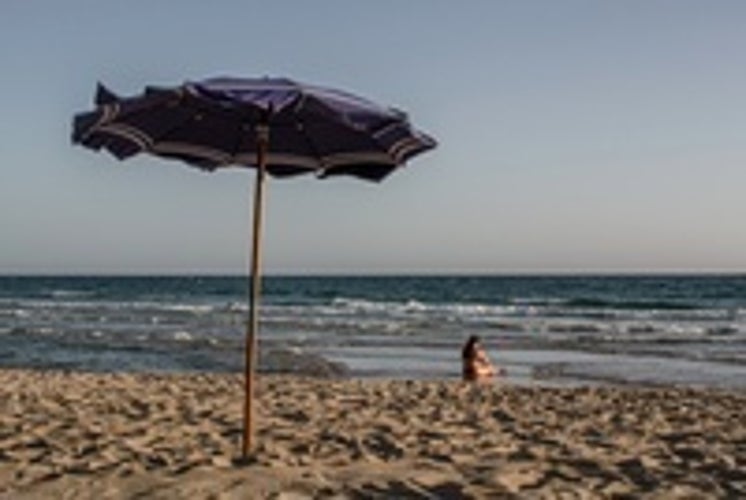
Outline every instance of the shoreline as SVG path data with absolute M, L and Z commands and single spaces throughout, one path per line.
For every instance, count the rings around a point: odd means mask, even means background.
M 496 364 L 507 369 L 506 381 L 512 384 L 546 386 L 609 385 L 663 387 L 672 386 L 746 390 L 746 364 L 739 358 L 714 360 L 672 356 L 665 352 L 628 352 L 561 343 L 538 345 L 488 337 L 488 354 Z M 32 335 L 11 332 L 1 335 L 6 353 L 0 364 L 1 369 L 60 370 L 101 373 L 239 373 L 243 367 L 242 340 L 234 339 L 229 343 L 215 344 L 197 339 L 179 340 L 161 344 L 111 342 L 105 338 L 59 338 L 48 335 Z M 338 345 L 335 339 L 326 344 L 299 344 L 279 337 L 261 340 L 259 355 L 259 372 L 266 374 L 290 374 L 300 376 L 409 380 L 460 379 L 459 342 L 413 342 L 409 339 L 390 339 L 386 342 L 347 341 Z
M 479 387 L 454 380 L 321 379 L 287 375 L 260 375 L 257 390 L 257 448 L 252 465 L 240 466 L 233 461 L 239 451 L 242 420 L 242 377 L 235 374 L 86 373 L 49 370 L 0 369 L 0 498 L 41 498 L 70 495 L 80 498 L 184 498 L 203 497 L 276 498 L 281 495 L 351 498 L 422 497 L 481 498 L 498 495 L 560 495 L 569 492 L 593 497 L 619 495 L 674 498 L 692 496 L 746 496 L 746 426 L 742 419 L 746 392 L 739 390 L 627 386 L 540 387 L 498 383 Z

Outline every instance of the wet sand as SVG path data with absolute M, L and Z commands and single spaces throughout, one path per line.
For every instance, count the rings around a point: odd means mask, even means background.
M 565 388 L 466 385 L 458 381 L 390 381 L 264 376 L 259 381 L 257 407 L 259 444 L 250 464 L 237 463 L 241 434 L 243 380 L 237 375 L 94 374 L 0 369 L 0 498 L 285 498 L 493 498 L 528 497 L 553 498 L 736 498 L 746 496 L 746 392 L 736 391 L 601 386 Z

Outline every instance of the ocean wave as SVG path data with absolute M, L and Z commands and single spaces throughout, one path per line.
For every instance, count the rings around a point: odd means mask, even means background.
M 607 325 L 590 323 L 573 323 L 569 324 L 565 323 L 559 323 L 551 324 L 552 323 L 545 325 L 545 331 L 552 333 L 576 333 L 580 334 L 591 333 L 599 333 L 608 331 L 609 327 Z
M 427 315 L 444 319 L 449 318 L 494 317 L 513 316 L 522 314 L 526 312 L 526 308 L 510 305 L 475 303 L 427 303 L 412 299 L 408 299 L 401 301 L 378 301 L 356 298 L 337 297 L 327 306 L 308 306 L 308 310 L 313 311 L 327 312 L 331 314 L 376 314 L 396 316 L 418 316 Z
M 176 341 L 181 342 L 188 342 L 194 340 L 194 336 L 190 333 L 186 331 L 176 331 L 171 334 L 171 338 Z
M 627 300 L 619 298 L 607 299 L 596 297 L 553 297 L 516 297 L 508 299 L 508 303 L 519 306 L 535 306 L 541 308 L 559 308 L 598 310 L 656 310 L 661 311 L 672 310 L 676 311 L 699 309 L 702 305 L 680 301 L 673 301 L 653 299 L 649 300 L 641 299 L 631 299 Z
M 608 309 L 573 306 L 569 307 L 556 300 L 549 300 L 544 306 L 537 300 L 522 300 L 509 304 L 468 303 L 426 303 L 411 299 L 400 301 L 379 301 L 356 298 L 337 297 L 330 304 L 299 306 L 269 306 L 269 311 L 292 311 L 300 315 L 313 316 L 332 316 L 336 315 L 357 316 L 373 315 L 395 317 L 429 318 L 458 323 L 469 323 L 489 321 L 501 321 L 511 319 L 560 318 L 565 319 L 594 320 L 599 322 L 620 321 L 666 321 L 675 322 L 698 321 L 719 321 L 734 317 L 734 312 L 724 309 L 708 309 L 687 307 L 656 309 L 637 309 L 633 307 L 636 303 L 628 302 L 629 308 L 615 309 Z M 588 307 L 590 301 L 583 304 Z
M 220 304 L 213 304 L 195 303 L 149 300 L 59 300 L 55 300 L 33 298 L 29 299 L 17 299 L 0 301 L 0 305 L 5 309 L 14 307 L 18 308 L 47 309 L 95 309 L 122 310 L 131 309 L 135 310 L 158 309 L 180 311 L 205 311 L 225 307 Z
M 666 301 L 658 300 L 621 300 L 590 298 L 572 298 L 564 301 L 561 305 L 571 308 L 597 308 L 601 309 L 638 310 L 693 310 L 701 308 L 700 305 L 683 302 Z
M 419 301 L 412 299 L 403 302 L 381 301 L 377 301 L 354 298 L 336 297 L 331 302 L 331 307 L 341 311 L 362 312 L 364 313 L 369 312 L 376 313 L 385 312 L 389 313 L 416 312 L 422 312 L 430 310 L 431 306 L 425 304 Z
M 47 296 L 53 298 L 60 298 L 83 297 L 91 297 L 96 296 L 96 292 L 90 291 L 79 290 L 65 289 L 55 289 L 53 290 L 46 291 L 46 293 L 42 292 L 41 296 Z
M 31 317 L 31 312 L 27 309 L 22 309 L 18 308 L 20 309 L 13 309 L 7 312 L 13 317 L 18 318 L 27 318 Z
M 158 309 L 165 311 L 180 312 L 198 314 L 207 314 L 223 308 L 214 305 L 196 304 L 176 303 L 174 304 L 164 304 Z
M 629 308 L 617 309 L 593 308 L 589 305 L 609 304 L 608 301 L 575 301 L 570 307 L 553 299 L 543 300 L 548 303 L 542 306 L 537 299 L 518 299 L 508 304 L 499 304 L 456 302 L 425 302 L 411 298 L 395 301 L 372 300 L 352 297 L 336 297 L 324 303 L 310 302 L 303 304 L 279 304 L 269 301 L 262 306 L 260 313 L 267 317 L 289 315 L 304 318 L 341 316 L 354 317 L 381 317 L 415 319 L 471 324 L 490 321 L 498 323 L 507 320 L 529 320 L 537 318 L 554 318 L 586 320 L 595 320 L 599 322 L 630 321 L 638 322 L 653 321 L 683 322 L 690 321 L 708 321 L 717 322 L 728 319 L 746 322 L 746 310 L 742 308 L 737 310 L 692 308 L 636 309 L 630 306 L 640 303 L 626 302 Z M 147 316 L 149 324 L 191 317 L 240 318 L 248 309 L 246 303 L 238 301 L 203 302 L 80 300 L 42 300 L 32 299 L 0 304 L 0 317 L 10 315 L 22 319 L 41 314 L 87 314 L 91 317 L 104 318 L 103 323 L 111 318 L 129 314 L 134 322 L 138 316 Z

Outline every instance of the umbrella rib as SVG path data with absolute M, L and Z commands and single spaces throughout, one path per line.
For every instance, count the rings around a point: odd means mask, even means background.
M 319 161 L 311 156 L 298 155 L 287 153 L 270 153 L 267 154 L 267 165 L 271 166 L 278 165 L 293 165 L 314 170 L 319 170 Z M 242 153 L 234 157 L 235 163 L 239 165 L 254 165 L 256 161 L 255 153 Z
M 303 138 L 312 154 L 317 160 L 314 169 L 317 175 L 322 172 L 326 170 L 327 166 L 326 158 L 320 154 L 319 149 L 317 148 L 315 143 L 307 132 L 306 129 L 305 124 L 301 123 L 301 126 L 299 130 L 299 135 Z M 305 94 L 302 99 L 305 100 Z
M 323 104 L 324 100 L 317 98 L 319 97 L 349 105 L 354 108 L 376 108 L 381 114 L 386 114 L 390 113 L 390 109 L 381 106 L 373 102 L 358 96 L 335 89 L 326 88 L 314 85 L 304 84 L 298 84 L 303 96 L 308 95 L 314 97 L 314 100 Z
M 204 146 L 195 145 L 186 143 L 163 141 L 154 144 L 150 149 L 157 154 L 174 154 L 183 153 L 192 156 L 215 162 L 220 166 L 226 165 L 232 163 L 234 156 L 224 153 L 217 149 Z
M 273 128 L 270 124 L 270 150 L 268 153 L 268 163 L 277 162 L 279 157 L 284 156 L 297 160 L 301 160 L 303 168 L 307 166 L 317 172 L 325 170 L 325 159 L 320 153 L 314 142 L 308 134 L 307 129 L 304 123 L 300 122 L 296 124 L 296 129 L 305 142 L 311 154 L 310 156 L 302 155 L 284 155 L 272 154 L 271 149 L 271 136 Z M 308 99 L 308 93 L 301 91 L 293 108 L 294 113 L 300 115 L 305 104 Z M 301 163 L 293 161 L 288 163 Z
M 226 153 L 221 150 L 201 145 L 197 145 L 176 141 L 168 141 L 156 140 L 151 150 L 157 154 L 175 154 L 184 153 L 205 160 L 216 163 L 215 168 L 228 165 L 235 161 L 235 154 Z M 192 118 L 199 115 L 204 112 L 199 106 L 199 101 L 186 98 L 189 87 L 175 89 L 180 97 L 179 102 L 189 110 L 189 114 L 181 121 L 164 130 L 160 130 L 159 137 L 165 137 L 179 134 L 175 134 L 179 129 L 189 125 Z
M 391 155 L 381 152 L 372 151 L 368 152 L 344 153 L 338 153 L 326 156 L 324 158 L 326 164 L 331 167 L 346 165 L 364 162 L 368 162 L 377 164 L 396 165 L 395 159 L 392 159 Z
M 409 153 L 421 147 L 422 143 L 417 137 L 407 137 L 397 142 L 389 148 L 390 153 L 394 158 L 397 163 L 398 163 L 405 159 Z
M 310 151 L 318 160 L 317 175 L 323 176 L 331 168 L 366 161 L 378 164 L 395 164 L 395 160 L 390 154 L 372 151 L 353 153 L 338 153 L 327 155 L 323 155 L 307 131 L 308 129 L 304 123 L 300 123 L 299 134 L 305 141 Z M 302 108 L 306 101 L 312 101 L 323 108 L 334 116 L 336 121 L 355 129 L 355 124 L 349 120 L 346 115 L 340 113 L 313 95 L 302 91 L 294 109 L 298 113 L 302 112 Z M 343 97 L 351 102 L 355 103 L 354 96 L 331 94 L 326 94 L 339 98 Z M 306 89 L 312 89 L 316 92 L 321 93 L 318 88 L 306 85 Z
M 102 111 L 101 115 L 96 122 L 89 131 L 89 135 L 93 131 L 104 125 L 109 123 L 119 114 L 120 108 L 119 103 L 110 104 L 104 105 Z
M 103 126 L 109 123 L 118 115 L 120 107 L 118 103 L 111 104 L 108 104 L 101 106 L 101 111 L 99 112 L 95 122 L 87 128 L 87 129 L 81 136 L 81 141 L 84 141 L 97 132 L 100 131 Z
M 150 150 L 153 144 L 153 140 L 145 133 L 135 127 L 120 123 L 113 123 L 99 126 L 96 131 L 108 133 L 125 139 L 135 144 L 141 150 Z

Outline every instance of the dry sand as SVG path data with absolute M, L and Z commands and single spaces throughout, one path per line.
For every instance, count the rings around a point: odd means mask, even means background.
M 499 385 L 477 386 L 454 381 L 390 381 L 326 380 L 271 376 L 261 377 L 258 390 L 258 450 L 251 465 L 234 464 L 241 435 L 242 379 L 234 375 L 87 374 L 0 369 L 0 498 L 199 498 L 232 499 L 257 498 L 295 499 L 300 498 L 733 498 L 746 497 L 746 393 L 667 388 L 663 389 L 598 387 L 576 388 L 537 388 Z

